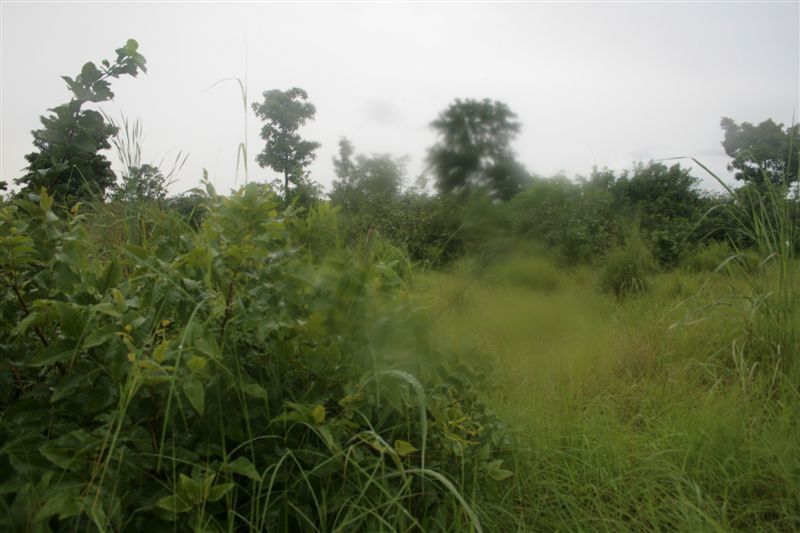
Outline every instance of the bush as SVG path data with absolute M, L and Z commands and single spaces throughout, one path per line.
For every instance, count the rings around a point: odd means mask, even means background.
M 561 263 L 571 265 L 590 262 L 607 251 L 615 224 L 615 214 L 612 208 L 612 197 L 608 192 L 589 184 L 575 184 L 562 176 L 550 179 L 535 179 L 528 188 L 510 201 L 508 206 L 514 233 L 523 237 L 536 240 L 551 249 Z
M 600 272 L 600 287 L 604 292 L 611 293 L 620 298 L 647 290 L 651 284 L 651 275 L 655 271 L 656 265 L 654 258 L 637 227 L 634 227 L 627 236 L 623 245 L 612 250 L 606 258 Z
M 0 207 L 0 266 L 5 289 L 0 305 L 0 349 L 7 371 L 0 373 L 0 529 L 11 531 L 50 530 L 181 531 L 212 530 L 467 530 L 478 522 L 472 499 L 499 488 L 512 473 L 501 466 L 509 443 L 500 423 L 477 398 L 475 372 L 437 352 L 422 319 L 404 296 L 402 255 L 396 248 L 369 241 L 360 249 L 310 247 L 299 239 L 308 228 L 330 228 L 336 213 L 322 209 L 304 226 L 295 222 L 296 212 L 279 210 L 280 201 L 264 187 L 252 183 L 229 197 L 217 196 L 209 186 L 206 215 L 198 232 L 158 226 L 141 244 L 111 244 L 88 238 L 83 214 L 59 220 L 47 194 Z
M 719 267 L 734 254 L 729 244 L 725 241 L 712 241 L 702 246 L 700 246 L 690 253 L 686 254 L 682 262 L 684 267 L 689 270 L 695 272 L 709 272 L 714 271 Z

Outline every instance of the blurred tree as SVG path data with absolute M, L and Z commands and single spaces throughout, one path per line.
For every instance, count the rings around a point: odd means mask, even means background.
M 507 200 L 520 191 L 528 176 L 526 171 L 516 160 L 510 144 L 520 129 L 516 116 L 505 103 L 485 99 L 481 101 L 456 99 L 431 125 L 440 137 L 438 143 L 430 149 L 428 159 L 435 172 L 438 190 L 442 193 L 465 194 L 474 189 L 485 189 L 492 197 Z
M 25 156 L 29 164 L 26 174 L 14 181 L 23 186 L 22 191 L 37 191 L 44 186 L 55 199 L 69 203 L 82 198 L 102 197 L 115 180 L 109 161 L 98 151 L 110 148 L 109 139 L 118 129 L 107 123 L 98 111 L 83 109 L 84 104 L 108 101 L 114 97 L 108 80 L 126 74 L 136 77 L 139 71 L 146 72 L 146 60 L 138 51 L 138 43 L 130 38 L 125 46 L 116 50 L 117 57 L 114 63 L 103 60 L 99 69 L 93 62 L 86 63 L 75 79 L 63 76 L 74 98 L 68 103 L 53 108 L 50 115 L 39 117 L 44 129 L 32 131 L 34 147 L 38 150 Z
M 738 124 L 730 118 L 722 117 L 721 126 L 726 133 L 722 144 L 726 154 L 734 160 L 728 165 L 728 169 L 735 172 L 736 179 L 759 185 L 765 184 L 765 176 L 772 184 L 789 186 L 793 182 L 798 181 L 798 163 L 800 159 L 800 124 L 786 127 L 769 119 L 756 125 L 745 122 Z
M 638 221 L 648 237 L 661 264 L 667 266 L 674 265 L 686 246 L 692 243 L 687 240 L 692 229 L 701 217 L 704 204 L 702 196 L 698 187 L 699 179 L 690 174 L 690 170 L 675 164 L 669 167 L 661 163 L 651 161 L 646 164 L 640 162 L 634 165 L 632 173 L 625 173 L 614 182 L 612 190 L 615 197 L 616 209 L 632 220 Z
M 305 169 L 315 158 L 314 151 L 321 145 L 316 142 L 303 140 L 297 132 L 299 128 L 314 117 L 316 109 L 312 103 L 307 102 L 308 96 L 305 90 L 295 87 L 286 91 L 270 90 L 263 93 L 264 101 L 260 103 L 253 103 L 252 108 L 257 116 L 267 123 L 261 129 L 261 135 L 266 143 L 263 151 L 255 158 L 262 168 L 268 167 L 283 175 L 283 188 L 284 200 L 288 201 L 290 192 L 290 184 L 296 188 L 300 187 L 306 176 Z
M 339 158 L 333 157 L 334 170 L 337 177 L 333 182 L 332 186 L 333 190 L 330 196 L 333 201 L 341 205 L 346 209 L 350 209 L 350 189 L 354 171 L 354 164 L 352 160 L 354 153 L 354 148 L 351 142 L 345 137 L 341 137 L 339 143 Z
M 121 185 L 115 188 L 112 198 L 116 200 L 131 202 L 140 202 L 144 201 L 163 202 L 167 195 L 166 178 L 158 167 L 148 164 L 143 164 L 136 167 L 128 167 L 127 173 L 123 176 Z
M 339 181 L 346 185 L 348 181 L 352 176 L 354 165 L 352 159 L 354 152 L 353 144 L 345 137 L 341 137 L 339 143 L 339 158 L 334 157 L 333 162 L 336 175 Z

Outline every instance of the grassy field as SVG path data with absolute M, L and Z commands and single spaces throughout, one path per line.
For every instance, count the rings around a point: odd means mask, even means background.
M 600 293 L 596 274 L 588 269 L 564 270 L 537 254 L 518 254 L 484 268 L 464 261 L 447 273 L 424 273 L 416 278 L 416 289 L 430 310 L 441 341 L 493 364 L 492 385 L 487 390 L 490 405 L 514 430 L 517 449 L 517 485 L 504 500 L 520 530 L 551 531 L 601 530 L 784 531 L 800 529 L 800 415 L 797 383 L 784 357 L 797 346 L 781 347 L 764 341 L 770 330 L 770 305 L 761 303 L 772 281 L 771 274 L 747 275 L 735 271 L 694 273 L 678 270 L 654 276 L 649 292 L 622 300 Z

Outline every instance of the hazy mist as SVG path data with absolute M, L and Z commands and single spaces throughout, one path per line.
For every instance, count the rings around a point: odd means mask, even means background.
M 228 82 L 209 89 L 218 79 L 247 76 L 248 101 L 260 101 L 262 90 L 303 87 L 317 108 L 316 119 L 302 130 L 303 137 L 322 143 L 310 176 L 328 188 L 333 178 L 332 158 L 341 135 L 350 138 L 358 152 L 408 155 L 409 183 L 424 169 L 426 151 L 435 141 L 429 124 L 454 98 L 490 98 L 506 102 L 524 124 L 514 148 L 530 172 L 546 176 L 562 171 L 569 176 L 589 173 L 593 165 L 624 169 L 634 161 L 693 155 L 724 176 L 727 159 L 721 147 L 720 117 L 729 116 L 738 122 L 760 122 L 768 118 L 788 124 L 799 104 L 800 53 L 799 7 L 797 2 L 775 3 L 439 4 L 85 3 L 2 3 L 2 143 L 2 179 L 10 181 L 21 175 L 40 114 L 70 97 L 61 75 L 75 75 L 86 61 L 100 62 L 131 37 L 137 39 L 148 62 L 148 75 L 114 81 L 115 102 L 102 108 L 112 117 L 142 118 L 145 132 L 144 159 L 156 163 L 183 150 L 191 155 L 172 191 L 179 192 L 197 185 L 204 167 L 220 190 L 236 186 L 236 147 L 243 139 L 245 117 L 237 83 Z M 249 108 L 246 116 L 250 181 L 272 179 L 273 173 L 256 165 L 254 156 L 261 150 L 260 123 Z

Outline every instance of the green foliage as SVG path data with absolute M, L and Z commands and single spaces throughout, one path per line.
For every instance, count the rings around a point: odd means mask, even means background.
M 724 266 L 725 262 L 731 258 L 734 254 L 729 244 L 724 241 L 712 241 L 697 248 L 683 259 L 682 264 L 688 269 L 695 272 L 712 272 Z
M 723 117 L 720 124 L 725 133 L 723 146 L 727 155 L 733 159 L 727 169 L 733 172 L 736 179 L 757 185 L 763 185 L 767 180 L 776 186 L 788 186 L 793 182 L 798 181 L 798 170 L 800 162 L 800 125 L 795 124 L 787 128 L 769 119 L 755 125 L 745 122 L 738 124 L 730 118 Z
M 165 201 L 166 208 L 173 210 L 179 214 L 192 228 L 199 229 L 206 212 L 207 198 L 200 189 L 194 189 L 183 194 L 169 197 Z
M 651 252 L 641 235 L 638 227 L 632 226 L 623 244 L 609 252 L 600 271 L 599 280 L 601 290 L 613 294 L 618 298 L 642 292 L 650 288 L 651 280 L 651 275 L 655 272 L 656 264 Z
M 520 128 L 515 115 L 505 103 L 486 99 L 479 101 L 470 99 L 464 100 L 457 99 L 431 124 L 439 137 L 437 144 L 430 149 L 428 159 L 436 175 L 438 191 L 445 194 L 464 194 L 476 190 L 484 190 L 493 197 L 507 201 L 518 192 L 527 178 L 527 172 L 516 160 L 510 145 Z
M 316 110 L 315 106 L 307 101 L 308 95 L 303 89 L 295 87 L 286 91 L 270 90 L 263 93 L 263 103 L 252 103 L 252 108 L 257 116 L 265 122 L 260 133 L 265 142 L 265 148 L 257 155 L 256 160 L 262 168 L 268 167 L 283 175 L 283 199 L 287 202 L 291 195 L 291 187 L 301 186 L 305 178 L 305 169 L 315 158 L 314 152 L 320 145 L 316 142 L 303 140 L 296 131 L 309 120 L 313 120 Z
M 670 167 L 652 161 L 646 165 L 642 163 L 637 164 L 630 175 L 625 174 L 616 181 L 613 188 L 619 210 L 623 211 L 630 221 L 637 220 L 652 246 L 657 260 L 662 266 L 674 266 L 687 246 L 700 239 L 701 235 L 693 234 L 692 230 L 702 216 L 703 200 L 697 188 L 698 179 L 677 164 Z
M 71 101 L 53 108 L 50 115 L 40 117 L 44 129 L 33 131 L 35 152 L 26 155 L 28 173 L 15 181 L 23 186 L 23 191 L 37 193 L 42 186 L 60 203 L 71 204 L 81 199 L 96 197 L 102 198 L 108 188 L 114 185 L 115 177 L 110 167 L 110 162 L 98 151 L 110 148 L 109 139 L 117 130 L 115 126 L 106 123 L 100 112 L 83 108 L 86 103 L 97 103 L 110 100 L 115 96 L 110 87 L 109 78 L 118 78 L 123 75 L 137 76 L 139 70 L 146 72 L 146 60 L 138 51 L 138 43 L 130 38 L 126 45 L 116 50 L 117 58 L 113 63 L 103 60 L 99 69 L 93 62 L 86 63 L 74 79 L 67 76 L 62 77 L 73 95 Z
M 605 253 L 613 238 L 617 214 L 614 208 L 612 195 L 607 189 L 598 187 L 594 175 L 590 181 L 583 183 L 574 183 L 563 177 L 548 179 L 534 179 L 529 187 L 512 199 L 508 206 L 515 234 L 540 242 L 553 250 L 561 262 L 568 264 L 592 262 Z
M 91 238 L 87 216 L 74 213 L 66 221 L 53 213 L 53 198 L 46 193 L 0 207 L 0 264 L 3 287 L 0 336 L 3 366 L 0 381 L 0 462 L 3 529 L 194 530 L 281 530 L 480 529 L 474 498 L 503 485 L 511 474 L 502 451 L 509 445 L 501 424 L 483 405 L 474 386 L 480 377 L 464 363 L 451 363 L 433 344 L 421 314 L 403 293 L 409 265 L 400 251 L 372 234 L 355 250 L 303 240 L 326 227 L 326 239 L 335 233 L 335 211 L 320 207 L 303 223 L 292 208 L 281 212 L 279 200 L 264 186 L 250 184 L 229 197 L 218 196 L 209 185 L 204 202 L 209 208 L 198 231 L 153 219 L 149 233 L 137 244 Z
M 359 154 L 354 161 L 345 159 L 346 155 L 340 151 L 340 160 L 334 160 L 334 164 L 340 173 L 338 180 L 334 181 L 330 198 L 336 203 L 343 206 L 348 210 L 363 211 L 369 211 L 371 206 L 393 202 L 399 196 L 401 187 L 405 176 L 405 158 L 396 158 L 388 154 L 377 154 L 370 156 Z
M 736 295 L 728 305 L 735 309 L 740 309 L 739 318 L 742 335 L 740 354 L 734 353 L 739 368 L 756 368 L 752 365 L 765 364 L 774 369 L 775 375 L 781 370 L 792 375 L 800 366 L 800 328 L 797 314 L 800 309 L 800 289 L 796 281 L 800 278 L 800 266 L 797 261 L 800 245 L 800 198 L 787 196 L 786 184 L 776 184 L 770 179 L 764 179 L 761 184 L 750 183 L 733 192 L 719 177 L 706 169 L 729 193 L 733 200 L 724 206 L 735 227 L 730 230 L 753 248 L 745 253 L 758 256 L 757 271 L 758 276 L 744 288 L 733 287 L 732 293 Z M 751 259 L 742 263 L 745 268 L 755 261 Z
M 142 164 L 141 166 L 135 167 L 129 167 L 127 171 L 123 177 L 121 185 L 115 189 L 112 198 L 119 201 L 126 202 L 154 202 L 158 203 L 163 202 L 166 198 L 167 194 L 165 177 L 159 168 L 149 164 Z

